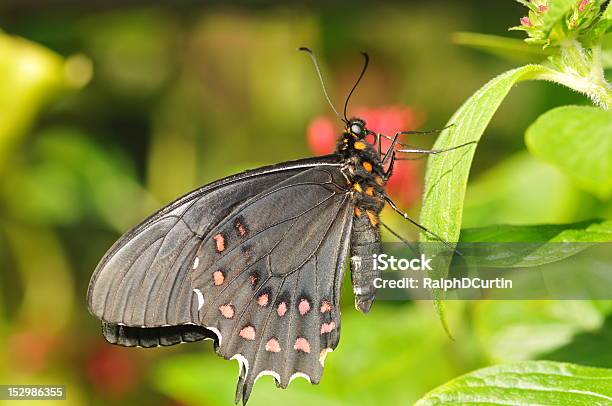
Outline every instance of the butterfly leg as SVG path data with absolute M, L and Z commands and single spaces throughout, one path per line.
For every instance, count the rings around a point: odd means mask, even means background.
M 382 159 L 382 138 L 384 135 L 380 133 L 376 133 L 375 135 L 376 139 L 375 144 L 376 142 L 377 150 L 379 155 L 379 159 Z
M 391 160 L 389 166 L 386 171 L 383 178 L 385 181 L 386 182 L 391 176 L 393 172 L 394 164 L 397 158 L 395 152 L 393 151 L 391 156 Z
M 437 234 L 417 222 L 408 216 L 408 214 L 399 209 L 395 203 L 386 195 L 384 198 L 391 208 L 411 223 L 415 226 L 444 244 L 450 249 L 459 255 L 463 255 L 455 249 L 455 246 L 444 239 Z
M 437 154 L 454 150 L 459 149 L 472 144 L 476 144 L 476 141 L 472 141 L 449 148 L 433 150 L 421 149 L 412 147 L 407 149 L 397 149 L 393 152 L 402 153 L 408 153 L 431 154 Z
M 413 147 L 407 144 L 403 144 L 398 141 L 400 135 L 405 134 L 414 133 L 416 132 L 397 132 L 393 138 L 383 135 L 385 134 L 377 134 L 390 140 L 391 140 L 391 144 L 385 153 L 385 154 L 381 161 L 383 165 L 386 163 L 387 159 L 392 158 L 392 161 L 395 153 L 409 153 L 432 154 L 437 154 L 450 151 L 464 147 L 476 143 L 476 141 L 472 141 L 453 147 L 444 149 L 434 150 L 421 149 Z M 396 145 L 406 146 L 411 147 L 408 149 L 395 149 Z
M 419 131 L 403 131 L 398 133 L 398 135 L 423 135 L 438 134 L 447 129 L 455 125 L 451 124 L 439 130 Z M 388 140 L 393 140 L 393 137 L 387 136 L 383 134 L 380 134 L 382 137 L 387 139 Z M 407 146 L 409 145 L 398 142 L 397 145 L 403 146 Z
M 385 153 L 384 157 L 382 158 L 381 163 L 384 166 L 388 158 L 390 158 L 392 153 L 395 151 L 395 145 L 397 144 L 400 133 L 396 133 L 394 137 L 389 139 L 391 139 L 391 144 Z
M 419 243 L 414 243 L 412 244 L 403 237 L 397 232 L 390 228 L 388 225 L 381 221 L 381 225 L 390 233 L 398 239 L 403 243 L 412 251 L 415 256 L 418 255 L 418 251 L 416 247 Z

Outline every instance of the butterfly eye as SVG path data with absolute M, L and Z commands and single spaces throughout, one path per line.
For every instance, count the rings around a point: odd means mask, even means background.
M 357 136 L 361 136 L 364 135 L 364 131 L 363 127 L 359 124 L 357 123 L 353 123 L 350 127 L 350 129 L 351 133 Z

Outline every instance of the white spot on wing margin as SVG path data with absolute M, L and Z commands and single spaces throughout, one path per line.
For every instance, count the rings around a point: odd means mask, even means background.
M 279 374 L 277 372 L 269 370 L 263 370 L 257 375 L 254 381 L 254 383 L 261 377 L 267 375 L 271 376 L 275 379 L 277 383 L 280 383 L 281 379 Z
M 321 365 L 324 366 L 325 359 L 328 353 L 333 352 L 333 349 L 329 348 L 326 348 L 321 351 L 319 359 Z
M 192 268 L 194 270 L 196 270 L 199 264 L 199 258 L 200 257 L 196 256 L 193 263 Z
M 202 307 L 204 303 L 204 298 L 202 292 L 198 289 L 196 288 L 192 290 L 197 295 L 198 301 L 198 309 L 199 311 Z
M 311 381 L 310 377 L 306 374 L 302 372 L 296 372 L 290 376 L 289 383 L 287 384 L 289 384 L 295 379 L 299 377 L 306 379 L 310 384 L 311 382 Z
M 205 328 L 211 331 L 217 336 L 218 340 L 218 345 L 220 346 L 222 342 L 222 335 L 218 329 L 214 327 L 211 327 L 205 326 Z M 248 361 L 247 364 L 248 366 Z
M 247 359 L 241 354 L 238 353 L 231 357 L 230 360 L 236 359 L 238 361 L 239 365 L 239 375 L 241 374 L 243 366 L 245 367 L 245 376 L 248 375 L 249 367 L 249 363 Z

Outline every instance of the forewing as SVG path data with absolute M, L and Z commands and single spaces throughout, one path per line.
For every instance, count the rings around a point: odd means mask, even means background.
M 153 327 L 197 323 L 197 310 L 198 298 L 189 287 L 189 280 L 195 254 L 211 229 L 246 202 L 276 187 L 283 182 L 316 166 L 334 168 L 336 164 L 333 156 L 285 163 L 242 173 L 207 185 L 177 200 L 144 221 L 117 241 L 106 254 L 97 267 L 91 279 L 88 291 L 88 304 L 90 312 L 107 323 L 138 327 Z

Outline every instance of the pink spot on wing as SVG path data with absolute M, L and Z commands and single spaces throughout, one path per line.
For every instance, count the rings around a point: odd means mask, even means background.
M 238 234 L 242 237 L 246 236 L 247 232 L 247 230 L 243 223 L 239 221 L 238 220 L 235 224 L 235 226 L 238 232 Z
M 278 306 L 277 309 L 277 313 L 279 317 L 280 317 L 284 316 L 287 310 L 287 306 L 285 302 L 281 302 Z
M 219 253 L 224 251 L 225 249 L 225 239 L 223 235 L 221 234 L 217 234 L 212 238 L 214 239 L 216 244 L 216 248 Z
M 269 300 L 269 297 L 267 293 L 264 293 L 259 296 L 257 300 L 258 304 L 263 307 L 267 305 Z
M 241 329 L 238 335 L 246 340 L 251 340 L 251 341 L 255 339 L 255 330 L 253 326 L 248 325 Z
M 257 284 L 258 280 L 258 276 L 254 273 L 250 275 L 250 282 L 253 286 Z
M 230 304 L 224 304 L 226 305 L 221 305 L 219 308 L 219 310 L 223 317 L 227 318 L 225 319 L 229 319 L 233 318 L 234 314 L 234 307 Z
M 321 326 L 321 334 L 329 333 L 334 330 L 336 326 L 334 321 L 332 321 L 328 323 L 323 323 Z
M 580 11 L 584 11 L 585 10 L 587 5 L 589 5 L 590 1 L 591 0 L 581 0 L 578 6 L 578 10 Z
M 223 272 L 221 271 L 215 271 L 213 274 L 213 282 L 215 286 L 219 286 L 224 283 L 225 276 Z
M 308 341 L 304 338 L 302 337 L 298 337 L 294 345 L 294 349 L 297 351 L 301 351 L 305 353 L 310 353 L 310 345 Z
M 528 17 L 522 17 L 520 20 L 521 25 L 525 26 L 530 27 L 533 25 Z
M 301 315 L 305 315 L 310 309 L 310 304 L 307 299 L 302 299 L 299 304 L 298 307 L 299 311 Z
M 538 7 L 538 11 L 541 13 L 543 13 L 547 11 L 548 10 L 548 6 L 546 5 L 539 5 Z
M 277 353 L 281 351 L 281 348 L 279 343 L 277 339 L 273 338 L 272 338 L 267 342 L 265 347 L 266 351 L 271 352 Z
M 332 307 L 330 302 L 326 300 L 323 300 L 321 304 L 320 311 L 321 313 L 325 313 L 331 311 Z

